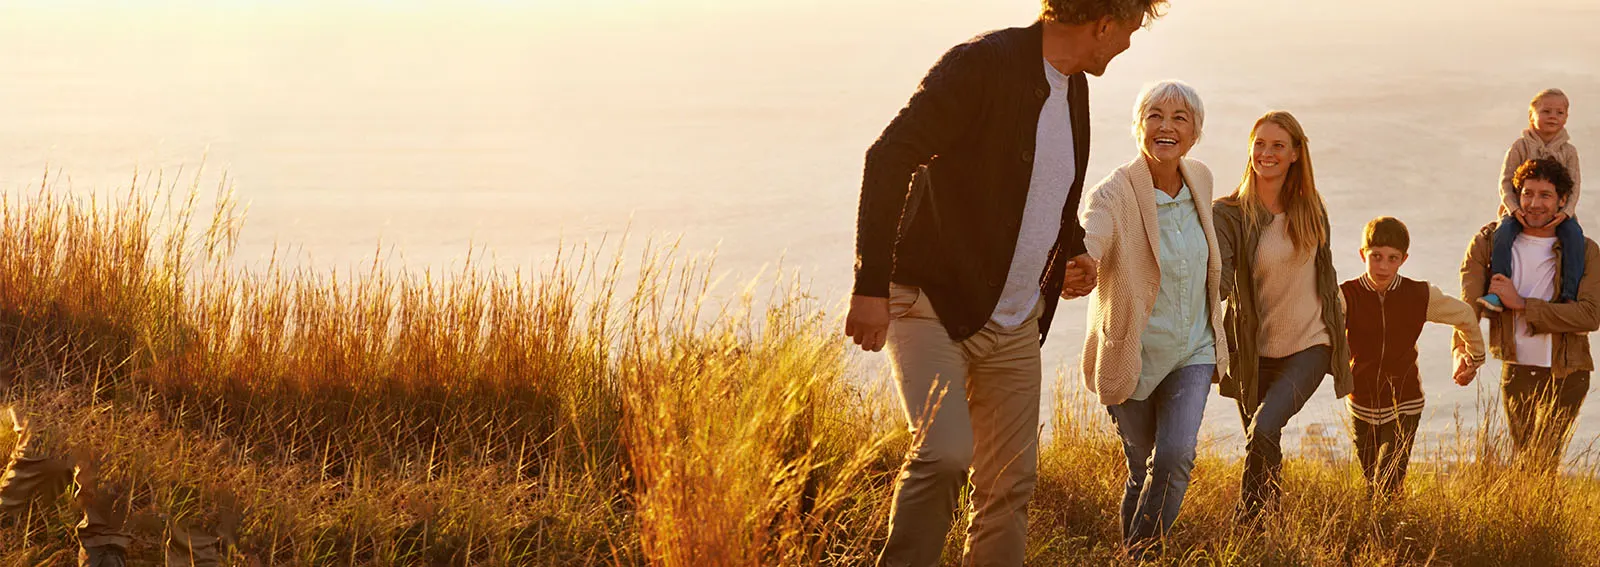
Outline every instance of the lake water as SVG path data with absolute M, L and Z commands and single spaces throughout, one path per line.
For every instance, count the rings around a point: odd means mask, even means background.
M 36 185 L 48 167 L 81 191 L 123 187 L 135 170 L 174 172 L 206 162 L 208 184 L 226 170 L 249 209 L 240 258 L 261 263 L 277 244 L 293 247 L 301 261 L 332 269 L 370 260 L 375 252 L 411 268 L 451 266 L 475 246 L 486 247 L 500 266 L 541 266 L 565 243 L 681 235 L 685 250 L 717 253 L 719 266 L 736 281 L 778 263 L 801 272 L 829 305 L 841 305 L 848 290 L 862 153 L 943 49 L 983 30 L 1030 23 L 1038 4 L 1027 0 L 726 1 L 538 0 L 531 2 L 229 2 L 8 2 L 0 5 L 0 186 L 15 193 Z M 1178 77 L 1196 86 L 1208 106 L 1205 137 L 1191 154 L 1212 166 L 1223 192 L 1243 172 L 1248 127 L 1266 109 L 1291 109 L 1308 128 L 1321 189 L 1332 213 L 1335 256 L 1342 280 L 1359 274 L 1358 231 L 1374 215 L 1395 215 L 1411 225 L 1414 249 L 1402 272 L 1458 292 L 1457 267 L 1470 234 L 1493 217 L 1500 156 L 1525 124 L 1526 101 L 1543 87 L 1563 87 L 1574 100 L 1570 134 L 1586 153 L 1600 148 L 1600 6 L 1589 0 L 1555 0 L 1531 8 L 1516 0 L 1283 2 L 1181 1 L 1091 85 L 1094 135 L 1090 181 L 1137 155 L 1127 117 L 1136 92 L 1150 81 Z M 1498 411 L 1495 366 L 1467 389 L 1449 383 L 1448 330 L 1430 327 L 1420 345 L 1429 406 L 1423 430 L 1436 434 L 1478 422 L 1481 409 Z M 1047 368 L 1073 372 L 1082 341 L 1083 305 L 1073 301 L 1045 350 Z M 1326 386 L 1290 427 L 1337 429 L 1344 412 Z M 1231 402 L 1216 397 L 1208 411 L 1207 431 L 1226 446 L 1238 424 Z M 1600 437 L 1600 408 L 1581 414 L 1580 446 Z M 1595 227 L 1595 205 L 1585 205 L 1579 219 Z

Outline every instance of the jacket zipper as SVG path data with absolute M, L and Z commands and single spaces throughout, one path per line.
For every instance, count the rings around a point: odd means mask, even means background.
M 1385 366 L 1387 339 L 1387 324 L 1386 294 L 1381 292 L 1378 294 L 1380 305 L 1380 354 L 1378 372 L 1378 377 L 1381 381 Z

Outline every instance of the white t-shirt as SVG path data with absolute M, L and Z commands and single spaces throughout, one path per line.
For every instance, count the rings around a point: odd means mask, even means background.
M 1520 233 L 1512 246 L 1513 273 L 1511 279 L 1520 296 L 1524 298 L 1534 298 L 1548 301 L 1555 296 L 1555 282 L 1559 259 L 1554 248 L 1557 242 L 1556 237 L 1535 237 Z M 1549 368 L 1552 364 L 1553 352 L 1553 335 L 1547 333 L 1531 334 L 1524 317 L 1514 316 L 1515 356 L 1517 365 Z
M 1042 62 L 1051 89 L 1038 118 L 1031 179 L 1014 254 L 999 302 L 990 319 L 1007 329 L 1016 328 L 1025 322 L 1040 300 L 1041 290 L 1040 284 L 1049 253 L 1059 234 L 1067 197 L 1076 176 L 1076 157 L 1068 95 L 1069 78 L 1046 61 Z

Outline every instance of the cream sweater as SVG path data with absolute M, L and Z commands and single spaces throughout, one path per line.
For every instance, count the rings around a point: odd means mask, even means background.
M 1286 357 L 1316 345 L 1331 344 L 1330 336 L 1322 319 L 1322 306 L 1318 298 L 1317 277 L 1314 253 L 1297 253 L 1286 231 L 1287 222 L 1285 214 L 1277 214 L 1261 234 L 1252 276 L 1256 285 L 1260 315 L 1259 356 L 1271 358 Z
M 1553 158 L 1567 168 L 1574 182 L 1573 188 L 1564 211 L 1570 217 L 1575 218 L 1581 188 L 1580 165 L 1577 149 L 1570 142 L 1570 137 L 1564 128 L 1555 139 L 1547 144 L 1532 128 L 1524 129 L 1523 136 L 1515 141 L 1508 150 L 1502 170 L 1500 185 L 1503 206 L 1508 214 L 1520 210 L 1519 197 L 1513 183 L 1513 177 L 1517 168 L 1530 159 Z
M 1098 261 L 1097 285 L 1089 300 L 1085 340 L 1081 362 L 1085 385 L 1105 405 L 1117 405 L 1127 400 L 1135 391 L 1141 371 L 1142 331 L 1147 327 L 1160 287 L 1159 247 L 1160 243 L 1154 181 L 1143 155 L 1120 167 L 1087 193 L 1082 219 L 1087 253 Z M 1191 193 L 1209 249 L 1206 277 L 1207 299 L 1216 350 L 1217 380 L 1230 363 L 1224 324 L 1225 310 L 1220 307 L 1221 258 L 1212 217 L 1213 176 L 1205 165 L 1193 159 L 1184 159 L 1179 169 Z

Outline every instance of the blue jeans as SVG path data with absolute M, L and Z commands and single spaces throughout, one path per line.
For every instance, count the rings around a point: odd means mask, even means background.
M 1576 300 L 1579 284 L 1585 269 L 1586 244 L 1584 234 L 1576 219 L 1568 218 L 1556 227 L 1556 236 L 1561 247 L 1561 277 L 1558 301 L 1569 302 Z M 1517 236 L 1523 231 L 1523 227 L 1513 215 L 1506 215 L 1500 222 L 1494 234 L 1490 265 L 1491 273 L 1510 277 L 1512 273 L 1512 248 Z
M 1129 400 L 1107 408 L 1123 441 L 1128 473 L 1121 509 L 1122 531 L 1125 544 L 1135 552 L 1156 541 L 1170 530 L 1177 516 L 1190 481 L 1196 453 L 1197 437 L 1215 369 L 1214 363 L 1182 367 L 1169 374 L 1145 400 Z
M 1330 368 L 1331 348 L 1326 345 L 1318 345 L 1282 358 L 1259 357 L 1257 386 L 1262 392 L 1259 405 L 1254 408 L 1239 407 L 1245 428 L 1247 450 L 1241 488 L 1241 511 L 1246 519 L 1253 519 L 1267 503 L 1275 500 L 1281 491 L 1280 483 L 1283 455 L 1281 445 L 1282 431 L 1291 417 L 1299 412 L 1317 389 Z

